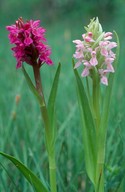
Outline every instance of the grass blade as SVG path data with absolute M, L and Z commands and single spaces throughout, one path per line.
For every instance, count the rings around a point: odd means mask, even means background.
M 0 152 L 0 156 L 1 155 L 5 157 L 11 161 L 19 170 L 29 182 L 32 186 L 33 184 L 34 189 L 35 187 L 36 192 L 48 192 L 47 188 L 45 186 L 40 180 L 39 178 L 35 176 L 33 172 L 26 167 L 25 165 L 15 158 L 14 157 L 4 153 Z

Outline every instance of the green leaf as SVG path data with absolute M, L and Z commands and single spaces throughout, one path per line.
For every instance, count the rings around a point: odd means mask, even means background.
M 33 172 L 30 170 L 22 163 L 14 157 L 9 155 L 2 152 L 0 152 L 0 156 L 1 155 L 5 157 L 11 161 L 19 170 L 29 182 L 32 186 L 33 184 L 34 189 L 35 187 L 36 192 L 48 192 L 48 190 L 39 178 L 35 176 Z
M 53 136 L 54 141 L 55 140 L 55 136 L 56 132 L 55 127 L 55 102 L 57 91 L 59 79 L 61 68 L 61 64 L 59 63 L 54 79 L 50 94 L 48 102 L 48 111 L 50 123 L 52 127 L 51 128 Z
M 76 79 L 77 87 L 78 97 L 79 105 L 81 113 L 82 120 L 83 140 L 84 145 L 85 161 L 87 173 L 91 181 L 95 184 L 95 180 L 96 164 L 96 130 L 94 121 L 91 110 L 90 106 L 85 90 L 82 82 L 76 69 L 74 69 L 74 71 Z
M 54 108 L 55 101 L 57 92 L 59 77 L 61 68 L 61 64 L 59 63 L 56 73 L 54 79 L 50 94 L 48 102 L 48 109 L 50 112 L 51 114 L 53 112 Z
M 22 70 L 28 85 L 30 89 L 35 96 L 39 102 L 40 106 L 44 106 L 45 105 L 42 97 L 40 96 L 32 82 L 30 78 L 23 65 L 22 66 Z

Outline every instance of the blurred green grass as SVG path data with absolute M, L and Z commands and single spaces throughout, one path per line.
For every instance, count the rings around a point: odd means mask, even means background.
M 56 107 L 58 130 L 58 136 L 56 148 L 57 156 L 57 172 L 58 192 L 78 192 L 83 192 L 86 184 L 86 192 L 89 191 L 91 186 L 85 173 L 83 151 L 80 123 L 79 111 L 77 104 L 77 97 L 72 67 L 72 56 L 75 50 L 72 40 L 77 39 L 81 39 L 81 34 L 85 32 L 83 26 L 89 23 L 90 18 L 98 15 L 105 31 L 110 31 L 115 30 L 119 35 L 121 46 L 119 65 L 115 81 L 112 99 L 111 110 L 109 124 L 106 160 L 106 178 L 107 176 L 106 190 L 109 191 L 113 190 L 112 187 L 118 185 L 122 177 L 125 166 L 123 159 L 125 158 L 125 148 L 124 150 L 125 133 L 124 129 L 125 123 L 125 77 L 124 73 L 125 31 L 124 27 L 125 19 L 124 7 L 125 3 L 120 1 L 121 4 L 117 5 L 113 13 L 105 15 L 105 12 L 101 15 L 100 11 L 97 7 L 94 11 L 91 6 L 93 5 L 90 0 L 89 5 L 84 1 L 87 6 L 87 10 L 83 6 L 79 7 L 79 11 L 74 9 L 66 12 L 66 10 L 61 9 L 62 13 L 66 13 L 61 15 L 57 11 L 53 19 L 46 16 L 45 11 L 43 13 L 43 22 L 41 23 L 47 30 L 46 37 L 52 49 L 52 58 L 55 66 L 49 67 L 45 64 L 41 69 L 41 73 L 46 100 L 47 100 L 51 85 L 58 63 L 61 62 L 62 66 L 58 93 L 56 101 Z M 32 18 L 42 19 L 42 13 L 40 13 L 40 8 L 38 8 L 38 1 L 31 4 L 29 1 L 26 1 L 24 8 L 21 2 L 9 1 L 11 2 L 5 1 L 2 12 L 2 20 L 0 30 L 0 115 L 0 150 L 15 156 L 25 163 L 29 167 L 38 175 L 43 179 L 43 175 L 48 179 L 48 170 L 47 155 L 45 150 L 44 135 L 44 129 L 40 117 L 39 108 L 35 99 L 30 91 L 20 70 L 15 69 L 16 62 L 12 55 L 10 48 L 9 41 L 7 37 L 8 34 L 4 26 L 14 23 L 17 18 L 22 15 L 25 18 Z M 0 157 L 0 162 L 3 166 L 0 166 L 0 191 L 4 192 L 15 191 L 32 192 L 33 190 L 21 175 L 11 163 Z M 30 66 L 25 66 L 32 78 L 33 76 Z M 17 106 L 15 100 L 16 95 L 20 95 L 20 100 Z M 8 17 L 7 11 L 10 14 L 12 10 L 12 17 Z M 14 7 L 17 7 L 14 13 Z

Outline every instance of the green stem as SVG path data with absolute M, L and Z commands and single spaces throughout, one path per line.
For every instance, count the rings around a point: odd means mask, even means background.
M 95 121 L 97 129 L 96 132 L 98 133 L 99 126 L 100 122 L 100 84 L 99 79 L 96 75 L 93 79 L 93 104 L 95 119 Z
M 93 99 L 90 92 L 90 86 L 91 88 L 90 82 L 88 78 L 89 77 L 86 77 L 86 81 L 87 93 L 88 99 L 90 102 L 91 111 L 93 116 L 95 116 L 95 114 L 93 106 Z
M 104 130 L 101 128 L 103 128 L 101 124 L 100 126 L 97 141 L 98 142 L 97 145 L 97 152 L 98 150 L 97 156 L 97 160 L 96 175 L 96 185 L 97 183 L 99 184 L 95 186 L 98 186 L 98 188 L 97 192 L 104 192 L 104 170 L 105 154 L 105 149 L 106 137 L 107 133 L 106 129 L 104 133 Z
M 86 77 L 86 81 L 87 89 L 88 97 L 91 103 L 91 96 L 90 92 L 89 83 L 88 77 Z
M 49 130 L 50 128 L 48 114 L 46 105 L 43 92 L 41 78 L 40 73 L 40 69 L 38 65 L 37 64 L 37 63 L 33 65 L 33 70 L 35 79 L 36 87 L 37 90 L 39 94 L 42 98 L 44 103 L 44 106 L 40 106 L 41 114 L 43 119 L 45 130 L 46 139 L 49 140 L 50 138 L 50 130 Z M 48 151 L 48 147 L 47 145 L 47 149 Z
M 98 158 L 97 159 L 96 174 L 96 179 L 95 192 L 104 192 L 104 164 L 99 162 L 98 163 Z M 98 157 L 99 157 L 100 154 L 98 152 Z
M 49 170 L 50 182 L 50 186 L 51 192 L 57 192 L 56 176 L 56 168 L 55 153 L 55 145 L 51 144 L 51 139 L 52 139 L 50 127 L 49 122 L 48 115 L 46 107 L 41 107 L 41 112 L 43 119 L 45 128 L 46 144 L 48 154 L 49 158 L 48 156 L 49 160 Z
M 100 117 L 101 119 L 100 114 L 100 84 L 99 77 L 95 74 L 94 73 L 93 84 L 93 104 L 95 119 L 96 128 L 97 144 L 97 154 L 96 171 L 96 179 L 95 188 L 95 192 L 104 192 L 104 161 L 102 161 L 102 151 L 104 151 L 104 145 L 102 144 L 103 140 L 103 135 L 101 134 L 100 125 Z
M 40 107 L 41 113 L 43 120 L 45 129 L 46 145 L 48 154 L 49 162 L 49 168 L 50 182 L 50 186 L 51 192 L 57 192 L 56 177 L 56 170 L 55 153 L 55 146 L 51 143 L 52 139 L 51 130 L 51 125 L 50 125 L 48 113 L 45 101 L 43 92 L 42 87 L 41 79 L 40 74 L 40 70 L 38 66 L 37 65 L 37 64 L 33 66 L 34 76 L 35 78 L 36 88 L 39 94 L 43 99 L 45 105 Z
M 36 88 L 39 94 L 43 99 L 44 103 L 45 103 L 44 95 L 43 92 L 41 80 L 40 73 L 40 69 L 38 65 L 37 64 L 37 63 L 33 65 L 34 79 L 35 77 Z
M 50 180 L 50 184 L 51 192 L 57 192 L 56 181 L 56 169 L 55 156 L 55 152 L 53 152 L 53 153 L 49 158 L 49 168 Z

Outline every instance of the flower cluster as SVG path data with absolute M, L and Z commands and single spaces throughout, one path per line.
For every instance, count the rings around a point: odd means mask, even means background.
M 81 74 L 83 77 L 90 76 L 92 77 L 93 71 L 99 74 L 100 80 L 102 84 L 108 85 L 108 81 L 107 74 L 111 72 L 112 72 L 113 74 L 114 70 L 112 63 L 113 63 L 115 59 L 115 55 L 112 50 L 114 48 L 117 46 L 116 42 L 112 42 L 110 41 L 112 38 L 112 33 L 110 32 L 103 32 L 100 24 L 98 20 L 98 19 L 91 21 L 90 25 L 88 25 L 88 29 L 86 26 L 87 33 L 82 35 L 83 40 L 75 40 L 72 42 L 76 44 L 76 51 L 73 57 L 78 60 L 76 64 L 75 63 L 75 68 L 79 67 L 82 63 L 84 66 L 84 68 L 82 74 Z
M 9 32 L 10 32 L 9 35 L 10 43 L 15 45 L 16 46 L 12 48 L 15 57 L 17 61 L 16 69 L 21 67 L 23 62 L 25 62 L 28 64 L 33 65 L 37 64 L 39 67 L 44 63 L 51 65 L 53 64 L 51 58 L 50 60 L 51 49 L 48 47 L 49 46 L 43 43 L 47 41 L 46 40 L 44 36 L 46 30 L 42 27 L 39 27 L 40 21 L 40 20 L 33 21 L 33 20 L 28 21 L 24 23 L 23 19 L 21 18 L 20 18 L 16 21 L 15 25 L 9 26 L 6 27 Z

